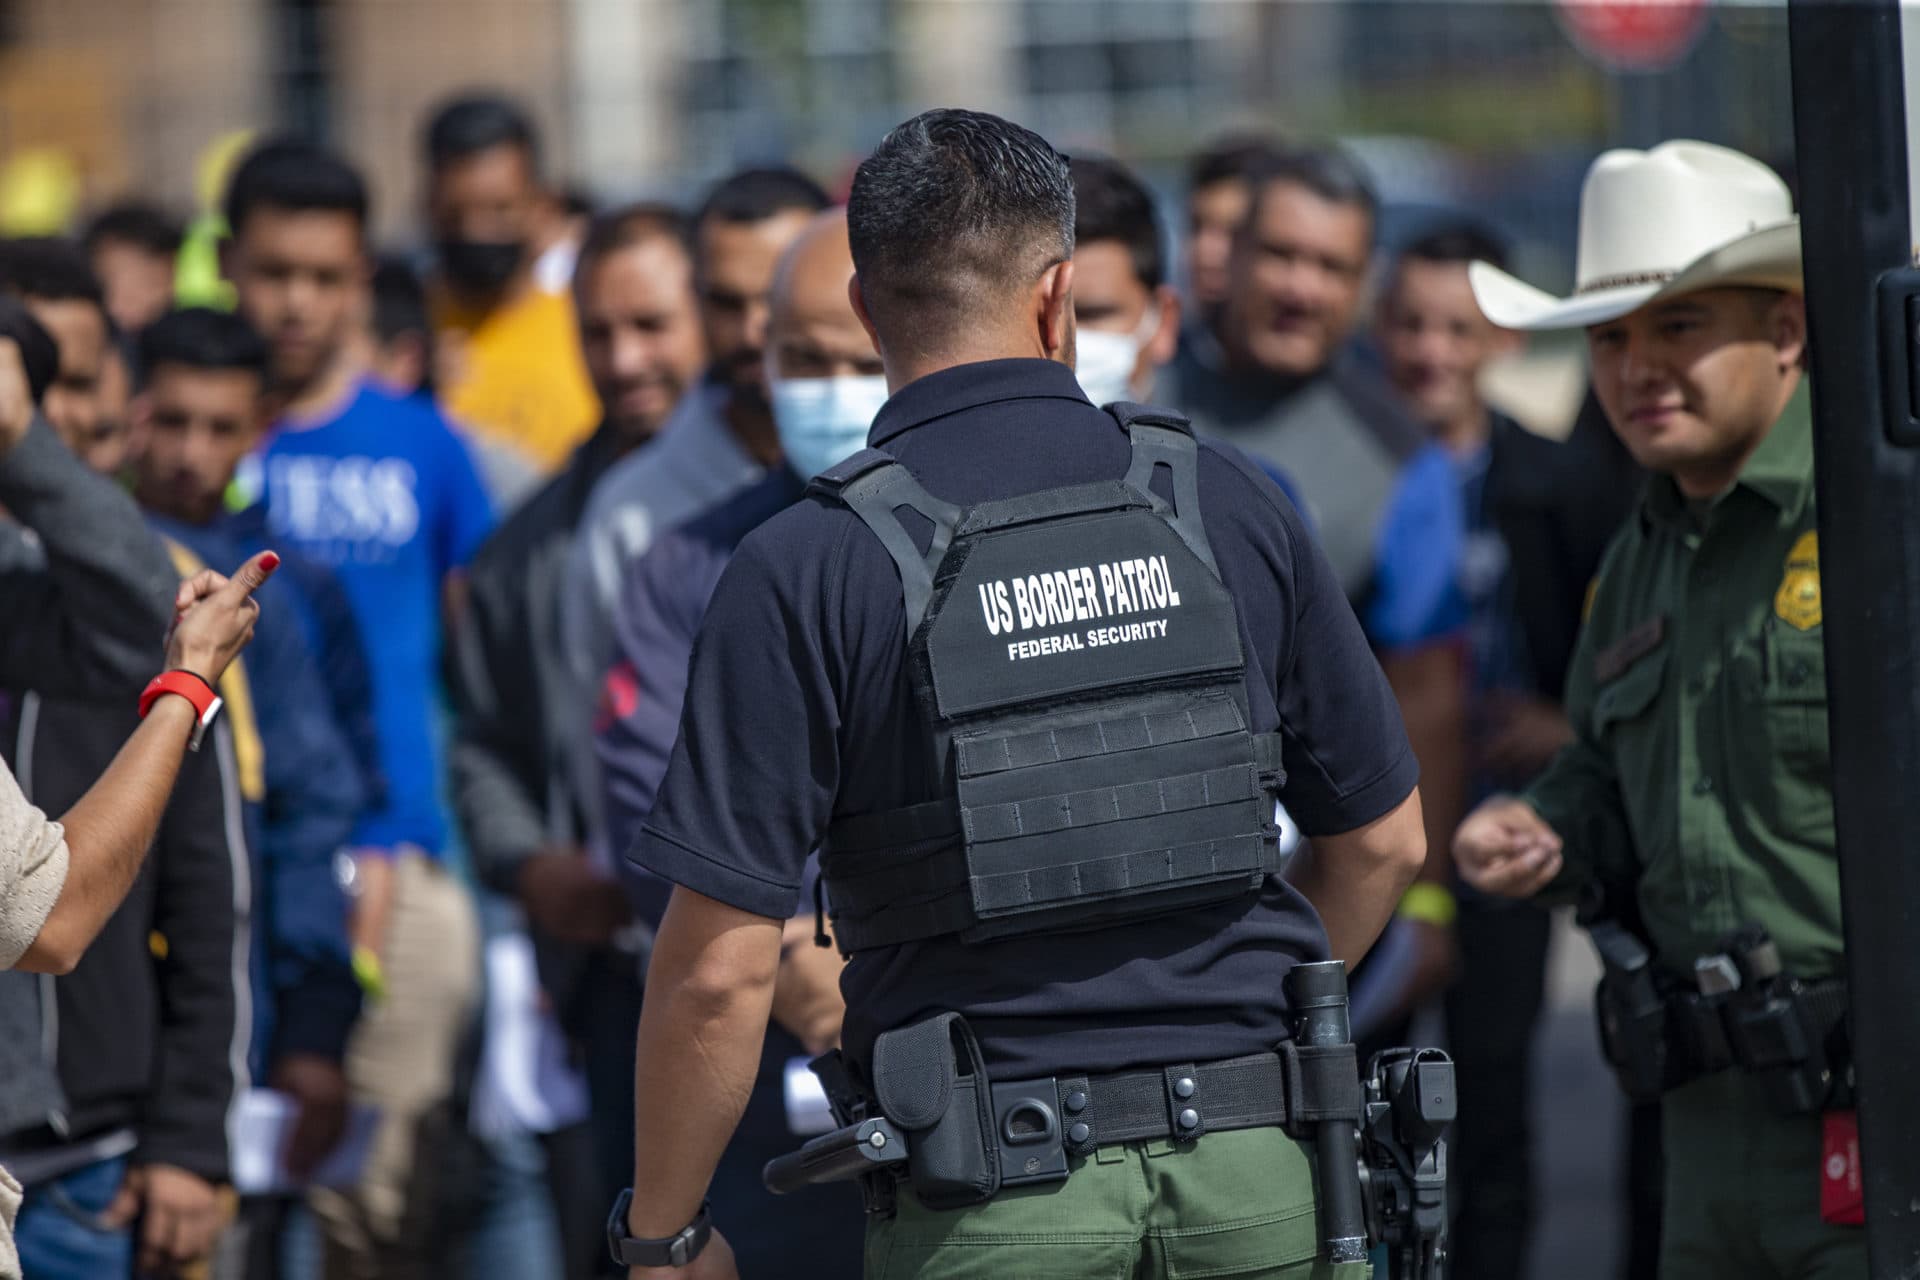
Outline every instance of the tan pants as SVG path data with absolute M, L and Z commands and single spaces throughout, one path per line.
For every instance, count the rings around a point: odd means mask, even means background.
M 479 929 L 475 907 L 465 887 L 434 861 L 407 853 L 396 859 L 394 901 L 382 959 L 386 997 L 366 1007 L 349 1043 L 346 1070 L 355 1101 L 380 1108 L 382 1115 L 359 1186 L 346 1191 L 314 1190 L 309 1199 L 326 1235 L 325 1273 L 329 1280 L 408 1280 L 435 1274 L 445 1265 L 432 1235 L 440 1177 L 431 1142 L 433 1127 L 453 1121 L 445 1112 L 455 1057 L 474 1011 L 479 991 Z

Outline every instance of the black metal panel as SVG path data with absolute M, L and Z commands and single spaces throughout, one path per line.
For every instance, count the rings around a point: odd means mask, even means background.
M 1905 332 L 1911 258 L 1900 23 L 1896 0 L 1790 0 L 1790 25 L 1795 123 L 1811 333 L 1824 606 L 1836 802 L 1873 1277 L 1908 1277 L 1920 1272 L 1920 1093 L 1912 1078 L 1920 1059 L 1920 449 L 1912 445 L 1907 371 L 1912 335 Z

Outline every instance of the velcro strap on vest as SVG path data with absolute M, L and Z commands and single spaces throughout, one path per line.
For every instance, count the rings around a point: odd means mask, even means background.
M 867 448 L 858 451 L 811 478 L 806 491 L 837 498 L 845 487 L 864 474 L 897 461 L 890 454 L 878 449 Z
M 1268 1052 L 1212 1062 L 1085 1077 L 1062 1078 L 1056 1082 L 1066 1150 L 1080 1157 L 1103 1145 L 1160 1138 L 1190 1141 L 1208 1132 L 1288 1125 L 1290 1114 L 1285 1071 L 1279 1054 Z

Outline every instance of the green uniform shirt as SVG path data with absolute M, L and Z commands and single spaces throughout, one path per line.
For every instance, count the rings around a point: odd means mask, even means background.
M 1842 933 L 1832 805 L 1809 395 L 1804 381 L 1731 490 L 1703 512 L 1689 507 L 1670 478 L 1655 476 L 1643 506 L 1617 537 L 1602 566 L 1569 675 L 1566 707 L 1577 737 L 1526 796 L 1564 840 L 1566 869 L 1543 897 L 1572 899 L 1594 878 L 1631 884 L 1661 965 L 1683 976 L 1731 930 L 1753 920 L 1770 930 L 1789 973 L 1810 979 L 1842 974 Z

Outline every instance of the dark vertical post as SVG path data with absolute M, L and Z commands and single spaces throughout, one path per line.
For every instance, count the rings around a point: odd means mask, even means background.
M 1913 268 L 1901 12 L 1895 0 L 1790 0 L 1789 18 L 1795 134 L 1810 324 L 1813 401 L 1816 425 L 1820 538 L 1836 813 L 1873 1277 L 1908 1277 L 1920 1272 L 1920 1092 L 1912 1082 L 1920 1060 L 1920 418 L 1910 377 L 1920 281 Z M 1904 56 L 1920 57 L 1920 39 Z

